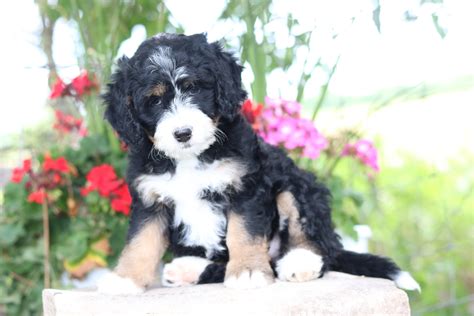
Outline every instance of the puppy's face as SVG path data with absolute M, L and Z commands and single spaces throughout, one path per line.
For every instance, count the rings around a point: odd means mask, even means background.
M 144 137 L 143 132 L 153 139 L 154 147 L 170 158 L 181 159 L 197 156 L 211 146 L 218 138 L 217 121 L 222 120 L 231 120 L 235 118 L 246 95 L 241 88 L 240 74 L 241 68 L 229 54 L 222 51 L 217 43 L 208 44 L 204 35 L 185 36 L 164 34 L 145 41 L 140 47 L 132 59 L 126 61 L 126 65 L 120 65 L 118 75 L 126 74 L 121 92 L 126 89 L 126 104 L 124 109 L 118 109 L 116 105 L 118 100 L 112 95 L 118 86 L 117 73 L 115 77 L 115 83 L 109 85 L 109 92 L 104 96 L 108 105 L 106 116 L 126 142 L 130 134 L 118 125 L 128 123 L 122 117 L 126 113 L 134 123 L 135 132 Z M 115 114 L 122 114 L 121 119 Z
M 173 53 L 173 48 L 160 46 L 150 52 L 150 55 L 144 63 L 139 82 L 142 88 L 134 98 L 138 104 L 138 114 L 139 118 L 149 132 L 153 133 L 154 145 L 157 149 L 172 158 L 179 159 L 198 155 L 211 146 L 216 140 L 218 113 L 215 101 L 214 89 L 215 81 L 210 70 L 193 61 L 192 55 Z

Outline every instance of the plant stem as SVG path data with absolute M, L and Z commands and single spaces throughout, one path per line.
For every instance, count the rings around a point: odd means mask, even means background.
M 340 57 L 342 55 L 339 55 L 329 74 L 328 78 L 326 82 L 321 88 L 320 96 L 319 97 L 316 105 L 313 112 L 311 119 L 314 121 L 318 112 L 322 106 L 326 98 L 327 93 L 329 85 L 336 70 L 339 63 Z
M 342 157 L 341 154 L 334 159 L 332 164 L 328 167 L 327 171 L 324 173 L 323 177 L 326 179 L 328 179 L 332 174 L 335 168 L 338 164 Z
M 49 218 L 49 214 L 48 203 L 46 199 L 42 204 L 42 210 L 43 230 L 44 252 L 44 288 L 50 288 L 50 241 Z

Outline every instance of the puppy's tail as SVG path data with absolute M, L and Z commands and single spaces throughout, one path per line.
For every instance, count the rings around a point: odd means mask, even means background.
M 329 265 L 329 270 L 370 277 L 383 278 L 393 280 L 398 287 L 407 290 L 416 290 L 421 293 L 420 286 L 407 271 L 402 271 L 391 259 L 370 254 L 364 253 L 359 253 L 343 250 L 339 252 L 339 253 Z

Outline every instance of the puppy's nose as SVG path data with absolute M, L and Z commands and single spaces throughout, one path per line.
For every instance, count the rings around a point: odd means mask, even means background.
M 192 134 L 192 129 L 188 127 L 184 127 L 182 128 L 176 129 L 173 134 L 174 134 L 175 139 L 179 142 L 186 142 L 191 138 Z

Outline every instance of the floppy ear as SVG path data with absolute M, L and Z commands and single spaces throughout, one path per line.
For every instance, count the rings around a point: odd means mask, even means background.
M 242 88 L 241 74 L 243 67 L 239 65 L 234 57 L 229 53 L 224 51 L 219 43 L 216 42 L 211 45 L 213 46 L 217 57 L 215 73 L 216 83 L 215 94 L 219 112 L 222 117 L 229 120 L 233 120 L 239 113 L 243 102 L 246 99 L 247 95 L 246 91 Z
M 129 86 L 129 58 L 124 56 L 118 60 L 118 68 L 112 76 L 111 81 L 107 86 L 108 90 L 103 96 L 106 106 L 105 117 L 119 135 L 120 139 L 124 141 L 128 146 L 133 147 L 137 146 L 146 141 L 146 135 L 143 129 L 136 120 L 132 111 L 134 110 L 132 97 L 128 94 Z

